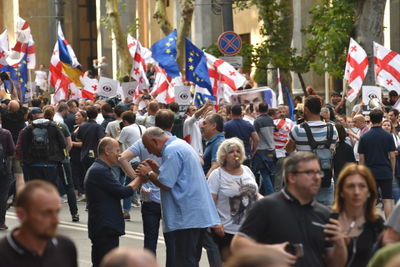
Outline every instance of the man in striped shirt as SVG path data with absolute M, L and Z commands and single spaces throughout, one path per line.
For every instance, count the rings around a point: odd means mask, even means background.
M 313 137 L 316 142 L 328 142 L 328 124 L 320 120 L 320 112 L 322 104 L 320 97 L 313 95 L 306 98 L 304 108 L 304 113 L 306 122 L 309 126 Z M 289 140 L 286 146 L 286 151 L 290 153 L 294 151 L 312 151 L 304 126 L 302 124 L 298 125 L 295 125 L 289 135 Z M 332 179 L 332 169 L 324 170 L 324 176 L 322 179 L 321 188 L 316 197 L 317 201 L 328 206 L 332 203 L 333 192 Z M 330 145 L 330 149 L 333 150 L 338 139 L 338 135 L 335 127 L 332 127 L 333 133 L 332 139 Z M 319 145 L 318 148 L 323 148 L 325 145 Z
M 276 191 L 278 191 L 283 187 L 282 170 L 283 161 L 286 157 L 286 153 L 285 146 L 288 141 L 290 133 L 295 123 L 287 117 L 287 111 L 286 113 L 287 106 L 281 105 L 278 108 L 278 117 L 280 118 L 274 120 L 275 127 L 275 131 L 273 132 L 273 136 L 275 145 L 276 157 L 277 161 L 276 163 L 275 186 Z

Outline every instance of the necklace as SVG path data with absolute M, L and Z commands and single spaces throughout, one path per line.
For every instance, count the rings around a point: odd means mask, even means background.
M 349 234 L 354 230 L 360 231 L 363 227 L 364 219 L 364 215 L 360 216 L 354 216 L 351 221 L 349 218 L 349 217 L 345 211 L 343 213 L 346 220 L 346 225 L 348 225 L 348 228 L 346 232 L 347 235 L 351 235 Z

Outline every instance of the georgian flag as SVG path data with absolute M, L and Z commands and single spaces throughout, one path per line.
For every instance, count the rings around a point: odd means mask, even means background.
M 18 17 L 17 21 L 16 42 L 15 46 L 11 50 L 6 59 L 8 65 L 13 66 L 17 66 L 23 58 L 26 52 L 28 57 L 26 57 L 28 69 L 34 69 L 36 64 L 35 48 L 34 43 L 29 25 L 26 21 L 19 17 Z
M 8 34 L 7 29 L 1 34 L 0 35 L 0 68 L 8 65 L 7 61 L 6 60 L 7 57 L 9 52 L 8 39 Z
M 240 87 L 246 82 L 246 78 L 236 70 L 233 66 L 221 59 L 218 59 L 211 55 L 205 52 L 205 54 L 207 61 L 207 65 L 212 86 L 213 91 L 213 95 L 217 97 L 218 100 L 222 98 L 229 102 L 229 99 L 231 92 L 235 91 Z
M 145 61 L 143 53 L 143 49 L 140 42 L 134 38 L 129 34 L 128 33 L 127 40 L 128 47 L 132 60 L 132 66 L 131 75 L 138 83 L 138 90 L 140 91 L 143 89 L 149 88 L 149 82 L 146 76 L 145 65 Z
M 347 101 L 351 102 L 355 99 L 359 92 L 361 88 L 364 79 L 367 73 L 368 69 L 368 60 L 367 55 L 364 49 L 356 42 L 351 38 L 348 51 L 347 60 L 344 75 L 344 79 L 348 81 L 348 84 L 351 89 L 348 92 L 348 96 Z
M 377 84 L 386 88 L 390 91 L 393 90 L 400 94 L 400 57 L 397 53 L 386 48 L 379 44 L 374 42 L 374 67 L 375 71 L 376 83 Z

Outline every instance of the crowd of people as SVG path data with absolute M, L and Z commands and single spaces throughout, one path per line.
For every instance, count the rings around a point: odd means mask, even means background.
M 400 205 L 393 206 L 400 196 L 399 178 L 400 117 L 395 105 L 400 96 L 390 91 L 390 99 L 367 111 L 363 104 L 356 105 L 350 116 L 346 116 L 345 99 L 338 93 L 333 93 L 328 105 L 315 93 L 303 98 L 296 96 L 296 120 L 289 119 L 289 108 L 283 104 L 274 109 L 262 102 L 255 105 L 223 105 L 217 107 L 210 101 L 199 107 L 190 104 L 183 115 L 177 102 L 166 105 L 158 102 L 149 95 L 141 95 L 134 101 L 72 99 L 58 102 L 56 106 L 49 105 L 44 98 L 32 98 L 27 108 L 19 101 L 16 89 L 12 88 L 12 100 L 1 101 L 0 150 L 0 230 L 7 230 L 5 215 L 11 200 L 21 224 L 0 241 L 1 266 L 77 266 L 75 245 L 66 237 L 57 235 L 58 216 L 61 206 L 59 195 L 66 194 L 72 222 L 80 221 L 77 201 L 85 201 L 88 214 L 88 235 L 92 245 L 92 266 L 130 266 L 128 262 L 137 262 L 135 266 L 156 266 L 157 241 L 161 222 L 166 248 L 166 266 L 190 267 L 199 265 L 202 249 L 206 249 L 210 266 L 361 266 L 395 266 L 399 262 L 400 242 Z M 119 237 L 125 234 L 125 220 L 130 220 L 132 204 L 141 208 L 145 251 L 119 247 Z

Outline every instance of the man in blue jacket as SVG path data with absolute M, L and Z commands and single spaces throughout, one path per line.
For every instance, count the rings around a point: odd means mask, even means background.
M 131 196 L 136 189 L 140 186 L 140 180 L 136 179 L 126 186 L 121 185 L 114 176 L 111 170 L 111 166 L 117 163 L 120 152 L 119 149 L 119 143 L 115 140 L 106 136 L 100 142 L 98 148 L 98 157 L 88 171 L 85 178 L 85 186 L 88 205 L 88 231 L 92 244 L 92 262 L 94 267 L 98 267 L 105 254 L 114 248 L 119 246 L 119 236 L 124 235 L 125 227 L 121 204 L 121 199 Z

